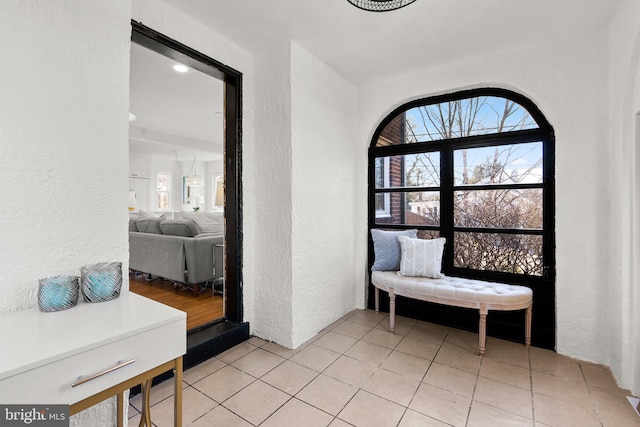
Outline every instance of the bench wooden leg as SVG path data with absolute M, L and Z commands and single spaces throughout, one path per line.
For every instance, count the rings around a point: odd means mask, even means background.
M 375 288 L 374 296 L 375 298 L 375 312 L 378 313 L 379 313 L 379 290 L 376 286 Z
M 479 335 L 479 352 L 480 356 L 484 356 L 485 352 L 486 336 L 486 319 L 488 312 L 486 304 L 481 304 L 480 309 Z
M 394 332 L 395 318 L 395 296 L 393 288 L 390 288 L 389 290 L 390 308 L 389 306 L 390 324 L 390 332 Z
M 526 308 L 525 315 L 525 344 L 528 348 L 529 347 L 531 343 L 531 337 L 532 315 L 532 307 L 530 304 L 530 306 Z

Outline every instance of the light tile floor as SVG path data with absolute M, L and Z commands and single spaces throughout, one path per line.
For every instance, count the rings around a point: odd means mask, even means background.
M 400 317 L 396 319 L 396 333 L 388 333 L 388 315 L 367 310 L 357 310 L 332 324 L 307 343 L 293 351 L 255 337 L 184 373 L 183 418 L 185 426 L 306 426 L 396 426 L 400 427 L 423 426 L 580 426 L 640 426 L 640 419 L 626 399 L 628 392 L 618 388 L 608 369 L 602 366 L 557 355 L 553 352 L 488 337 L 486 357 L 477 356 L 477 334 Z M 173 425 L 172 380 L 153 387 L 151 392 L 152 422 L 159 427 Z M 141 399 L 139 394 L 130 399 L 129 425 L 138 425 Z

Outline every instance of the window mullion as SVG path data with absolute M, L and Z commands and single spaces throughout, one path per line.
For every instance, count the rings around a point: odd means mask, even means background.
M 446 241 L 443 259 L 443 271 L 447 273 L 451 272 L 453 268 L 453 242 L 454 232 L 453 228 L 454 224 L 454 179 L 453 148 L 445 146 L 441 151 L 440 166 L 440 175 L 441 185 L 440 198 L 441 208 L 440 223 L 441 225 L 440 236 L 446 238 Z
M 553 185 L 555 174 L 555 167 L 553 143 L 553 137 L 543 139 L 543 168 L 544 172 L 543 179 L 544 184 L 543 201 L 543 227 L 544 231 L 543 240 L 543 259 L 545 260 L 543 269 L 543 275 L 550 283 L 554 283 L 555 279 L 555 202 L 555 186 Z

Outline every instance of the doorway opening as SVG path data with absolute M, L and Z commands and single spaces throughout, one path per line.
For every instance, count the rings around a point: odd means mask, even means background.
M 242 73 L 132 20 L 130 100 L 130 184 L 129 194 L 131 217 L 129 227 L 130 259 L 130 290 L 187 312 L 188 353 L 185 359 L 185 366 L 194 365 L 248 338 L 248 326 L 242 319 L 242 272 L 241 151 L 241 104 Z

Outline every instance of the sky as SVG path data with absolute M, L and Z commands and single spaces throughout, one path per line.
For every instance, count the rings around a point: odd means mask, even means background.
M 408 110 L 405 115 L 408 124 L 407 139 L 409 143 L 435 141 L 450 137 L 478 135 L 496 133 L 502 120 L 502 130 L 506 131 L 537 128 L 538 126 L 526 109 L 520 105 L 504 98 L 491 96 L 484 96 L 418 107 Z M 499 163 L 504 167 L 497 182 L 510 183 L 542 183 L 542 142 L 531 142 L 497 147 Z M 414 174 L 421 174 L 422 185 L 439 186 L 439 159 L 437 153 L 425 153 L 405 156 L 405 170 L 409 171 L 419 165 L 422 170 L 415 170 Z M 475 167 L 494 159 L 496 152 L 495 146 L 454 151 L 455 185 L 463 185 L 463 151 L 467 152 L 467 174 L 471 175 Z

